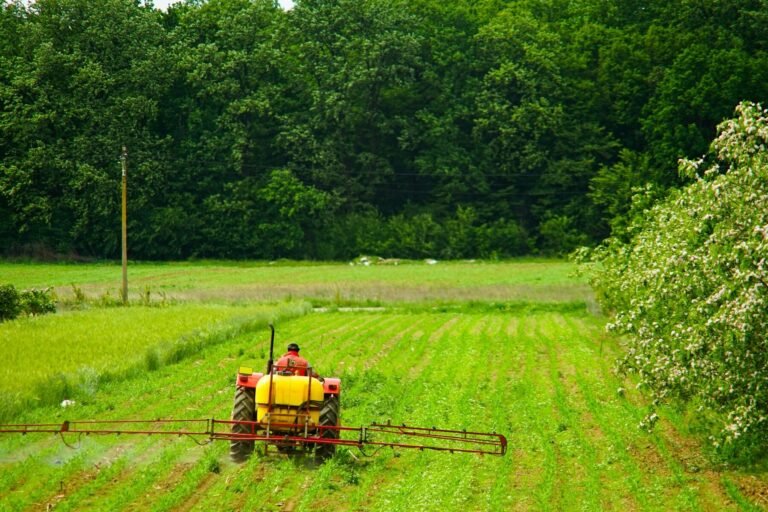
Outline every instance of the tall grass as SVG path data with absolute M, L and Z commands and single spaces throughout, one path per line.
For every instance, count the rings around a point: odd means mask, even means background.
M 0 410 L 0 419 L 8 419 L 24 408 L 57 403 L 65 399 L 86 400 L 95 393 L 101 383 L 125 378 L 146 371 L 154 371 L 167 364 L 176 363 L 198 352 L 205 346 L 217 344 L 239 335 L 262 329 L 268 322 L 300 316 L 310 309 L 306 303 L 289 303 L 276 306 L 258 305 L 239 306 L 233 305 L 197 304 L 177 305 L 164 308 L 142 307 L 99 309 L 67 312 L 52 316 L 20 319 L 0 324 L 0 344 L 3 348 L 4 361 L 0 369 L 0 391 L 4 396 Z

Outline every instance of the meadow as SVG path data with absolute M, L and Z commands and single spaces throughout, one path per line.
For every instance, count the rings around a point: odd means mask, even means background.
M 732 468 L 710 457 L 682 414 L 668 409 L 654 432 L 648 434 L 637 427 L 647 411 L 647 400 L 626 380 L 612 373 L 613 362 L 623 350 L 619 340 L 606 334 L 601 318 L 569 301 L 501 309 L 495 299 L 431 310 L 428 297 L 423 304 L 346 312 L 330 308 L 277 318 L 278 346 L 293 340 L 302 346 L 302 353 L 325 375 L 343 378 L 342 423 L 355 426 L 381 421 L 505 433 L 510 443 L 506 457 L 383 449 L 369 457 L 356 450 L 341 449 L 334 458 L 320 465 L 308 459 L 271 453 L 238 465 L 228 461 L 226 442 L 201 446 L 189 439 L 121 436 L 69 438 L 75 449 L 65 446 L 58 437 L 43 434 L 0 437 L 0 510 L 314 510 L 488 510 L 759 510 L 766 505 L 766 474 L 756 469 Z M 102 382 L 73 407 L 42 406 L 29 408 L 14 417 L 16 421 L 35 422 L 93 418 L 226 418 L 230 414 L 236 368 L 244 364 L 260 368 L 265 364 L 269 336 L 267 328 L 254 324 L 251 330 L 229 333 L 216 343 L 202 344 L 179 360 Z M 551 276 L 548 262 L 496 264 L 495 271 L 510 272 L 520 281 L 520 265 L 531 265 L 531 275 Z M 136 309 L 139 316 L 151 309 L 135 307 L 100 310 L 118 314 Z M 411 266 L 409 274 L 421 267 L 428 281 L 437 266 Z M 579 280 L 569 272 L 560 284 L 567 288 Z M 459 281 L 464 272 L 469 263 L 452 265 Z M 200 303 L 177 304 L 191 313 Z M 475 292 L 494 278 L 479 279 Z M 200 321 L 202 329 L 209 319 L 190 314 Z M 136 321 L 126 323 L 122 330 L 131 331 Z M 261 304 L 239 308 L 277 308 Z M 51 322 L 67 320 L 58 313 Z
M 500 262 L 469 261 L 459 262 L 441 262 L 430 265 L 421 261 L 395 260 L 369 266 L 354 263 L 230 262 L 139 263 L 129 265 L 129 294 L 134 300 L 147 292 L 156 299 L 192 301 L 270 301 L 292 299 L 307 299 L 314 303 L 357 304 L 386 304 L 397 302 L 491 300 L 553 302 L 590 300 L 591 294 L 585 277 L 577 275 L 575 265 L 565 261 L 532 259 Z M 19 288 L 53 288 L 61 298 L 70 298 L 75 290 L 92 298 L 108 295 L 116 298 L 121 286 L 120 266 L 112 263 L 74 264 L 29 264 L 0 262 L 0 282 L 12 284 Z

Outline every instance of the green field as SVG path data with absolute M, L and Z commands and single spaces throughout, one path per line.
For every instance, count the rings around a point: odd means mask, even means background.
M 605 334 L 602 319 L 570 304 L 502 310 L 489 302 L 441 311 L 421 307 L 347 312 L 328 310 L 277 321 L 278 345 L 296 340 L 304 354 L 325 375 L 343 378 L 342 423 L 354 426 L 390 419 L 396 423 L 505 433 L 509 441 L 509 453 L 504 457 L 383 449 L 370 458 L 355 450 L 340 449 L 336 457 L 319 465 L 307 459 L 272 454 L 238 465 L 227 460 L 227 443 L 199 446 L 189 438 L 119 437 L 68 438 L 77 449 L 67 448 L 56 435 L 0 436 L 0 510 L 277 510 L 437 510 L 759 510 L 766 505 L 766 474 L 728 468 L 705 458 L 700 441 L 689 433 L 683 419 L 670 409 L 652 435 L 636 428 L 647 411 L 647 404 L 631 383 L 615 376 L 610 369 L 621 349 L 619 341 Z M 102 383 L 74 407 L 32 407 L 14 420 L 36 422 L 94 418 L 227 418 L 231 409 L 235 368 L 244 363 L 261 369 L 267 356 L 268 330 L 262 327 L 231 335 L 176 362 Z M 554 276 L 549 263 L 508 264 L 507 272 L 519 265 L 541 266 L 530 275 Z M 433 272 L 436 266 L 414 266 L 408 272 Z M 192 312 L 198 303 L 174 306 Z M 66 322 L 66 315 L 56 315 L 51 322 Z M 456 274 L 463 274 L 464 265 L 454 264 Z M 571 276 L 558 283 L 569 287 Z
M 5 396 L 0 411 L 0 418 L 6 419 L 20 409 L 36 403 L 50 404 L 91 394 L 101 381 L 120 379 L 155 368 L 165 363 L 179 360 L 203 346 L 225 341 L 237 333 L 264 327 L 271 319 L 301 315 L 307 310 L 303 304 L 261 305 L 192 304 L 155 307 L 104 308 L 64 311 L 55 315 L 16 319 L 0 323 L 0 346 L 6 347 L 0 372 L 0 391 Z
M 265 301 L 302 298 L 320 302 L 336 302 L 340 304 L 434 301 L 497 300 L 554 301 L 583 301 L 592 297 L 585 278 L 576 274 L 576 267 L 572 263 L 555 260 L 523 260 L 508 262 L 441 262 L 431 265 L 416 261 L 366 266 L 343 263 L 301 264 L 280 262 L 274 263 L 226 263 L 216 262 L 149 264 L 132 264 L 129 268 L 129 294 L 134 299 L 147 289 L 155 297 L 183 300 L 250 300 Z M 121 287 L 121 268 L 115 264 L 67 264 L 29 265 L 21 263 L 0 263 L 0 282 L 12 284 L 19 288 L 43 288 L 52 286 L 61 297 L 72 296 L 72 284 L 90 297 L 98 297 L 108 293 L 115 298 Z

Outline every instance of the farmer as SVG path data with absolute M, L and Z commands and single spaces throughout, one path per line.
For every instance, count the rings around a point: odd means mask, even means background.
M 300 347 L 295 343 L 290 343 L 287 347 L 287 353 L 280 358 L 275 365 L 275 371 L 280 372 L 289 372 L 294 375 L 305 376 L 307 375 L 307 368 L 310 366 L 307 360 L 303 358 L 299 355 Z M 312 369 L 311 370 L 312 377 L 320 379 L 319 374 Z

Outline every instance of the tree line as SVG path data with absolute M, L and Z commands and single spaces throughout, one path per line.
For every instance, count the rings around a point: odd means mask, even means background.
M 128 146 L 130 252 L 134 259 L 174 259 L 191 257 L 337 259 L 368 253 L 400 257 L 503 257 L 534 253 L 560 253 L 613 236 L 622 237 L 641 208 L 630 206 L 634 195 L 655 200 L 687 183 L 677 172 L 677 159 L 705 154 L 718 126 L 741 100 L 761 101 L 768 97 L 768 0 L 700 2 L 681 0 L 300 0 L 287 12 L 271 0 L 188 0 L 161 11 L 136 0 L 39 0 L 26 7 L 21 1 L 2 1 L 0 12 L 0 252 L 7 254 L 63 254 L 101 258 L 116 258 L 120 249 L 120 149 Z

